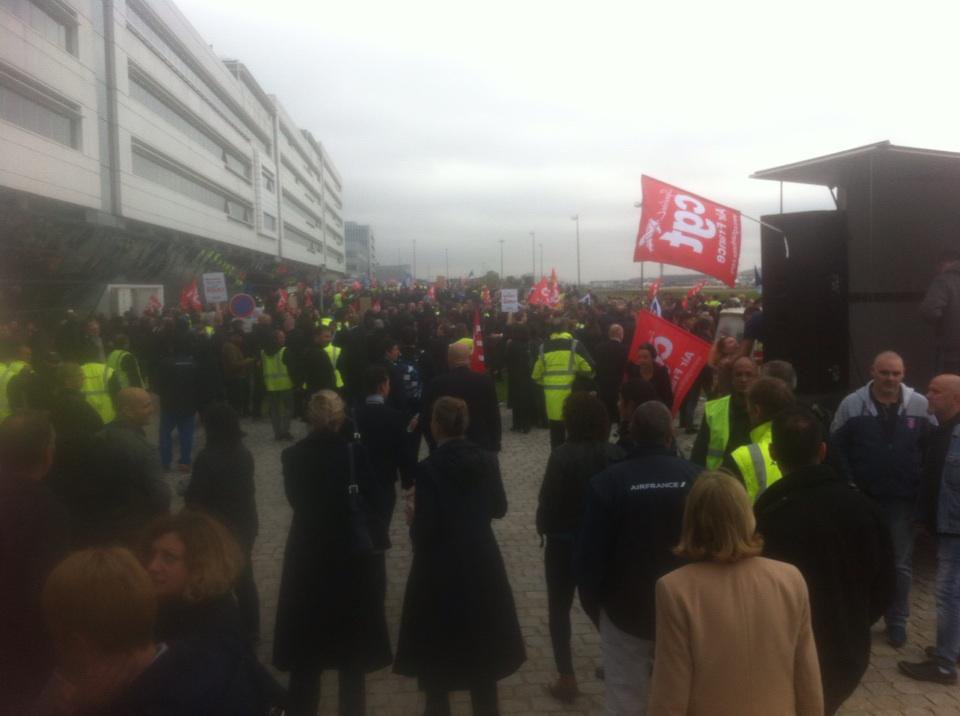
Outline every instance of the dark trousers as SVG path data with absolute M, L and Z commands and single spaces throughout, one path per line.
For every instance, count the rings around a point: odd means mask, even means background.
M 254 645 L 258 641 L 260 633 L 260 602 L 258 590 L 255 581 L 249 552 L 248 552 L 246 566 L 235 584 L 234 591 L 238 605 L 241 621 L 246 632 Z
M 312 667 L 296 667 L 290 671 L 290 682 L 287 712 L 288 716 L 316 716 L 319 706 L 321 687 L 321 671 Z M 365 716 L 365 674 L 360 671 L 339 671 L 339 693 L 338 716 Z
M 471 703 L 474 716 L 498 716 L 499 712 L 497 693 L 497 686 L 495 681 L 485 681 L 476 683 L 470 690 Z M 450 716 L 449 692 L 439 691 L 426 691 L 426 708 L 423 716 Z
M 571 626 L 570 611 L 572 607 L 576 586 L 573 564 L 573 540 L 547 536 L 544 557 L 548 604 L 548 621 L 551 640 L 557 670 L 560 675 L 574 675 L 572 659 L 571 644 Z
M 170 467 L 173 460 L 172 433 L 175 428 L 178 434 L 180 456 L 179 463 L 184 466 L 192 463 L 192 450 L 195 422 L 195 414 L 186 417 L 182 417 L 162 412 L 159 427 L 159 446 L 161 465 L 166 469 Z
M 562 420 L 561 421 L 549 420 L 550 441 L 551 449 L 555 448 L 561 445 L 565 442 L 565 426 Z
M 249 415 L 249 402 L 250 386 L 248 377 L 239 377 L 225 380 L 225 389 L 227 400 L 233 409 L 237 412 L 238 416 L 245 416 Z

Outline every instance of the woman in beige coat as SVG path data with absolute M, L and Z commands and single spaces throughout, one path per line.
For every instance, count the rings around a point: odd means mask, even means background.
M 723 472 L 704 472 L 695 481 L 685 507 L 681 540 L 675 552 L 695 562 L 665 575 L 656 585 L 656 641 L 649 716 L 679 715 L 740 716 L 823 716 L 823 699 L 818 661 L 810 620 L 810 609 L 805 581 L 795 566 L 759 557 L 763 541 L 755 533 L 755 523 L 746 491 L 738 481 Z

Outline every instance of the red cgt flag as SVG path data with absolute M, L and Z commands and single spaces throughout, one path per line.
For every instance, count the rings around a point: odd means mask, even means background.
M 482 328 L 480 318 L 479 309 L 476 308 L 473 323 L 473 347 L 471 355 L 469 369 L 474 372 L 481 373 L 486 373 L 483 339 Z
M 540 281 L 536 284 L 529 294 L 528 301 L 529 305 L 549 305 L 552 293 L 546 277 L 542 277 Z
M 709 352 L 711 347 L 709 343 L 671 323 L 647 311 L 639 311 L 636 316 L 636 328 L 628 355 L 630 362 L 634 360 L 641 344 L 652 343 L 658 351 L 658 360 L 669 369 L 674 397 L 673 414 L 677 413 L 686 395 L 706 364 Z
M 735 285 L 741 242 L 741 212 L 644 175 L 642 179 L 643 202 L 641 220 L 636 243 L 634 261 L 653 261 L 691 269 L 719 279 L 731 287 Z

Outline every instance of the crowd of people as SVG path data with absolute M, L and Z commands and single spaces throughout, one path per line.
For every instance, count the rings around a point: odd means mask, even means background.
M 873 359 L 870 383 L 844 399 L 833 415 L 797 397 L 794 366 L 783 360 L 758 362 L 763 334 L 761 306 L 748 305 L 743 338 L 715 334 L 720 304 L 701 295 L 667 307 L 666 317 L 713 344 L 707 367 L 680 405 L 654 345 L 643 343 L 629 356 L 637 304 L 571 299 L 556 311 L 530 307 L 514 315 L 484 310 L 479 292 L 446 290 L 429 297 L 416 288 L 383 292 L 368 311 L 348 303 L 332 311 L 263 312 L 253 321 L 171 311 L 103 320 L 69 314 L 54 325 L 7 323 L 0 333 L 0 711 L 41 716 L 317 713 L 322 671 L 338 671 L 340 714 L 365 714 L 365 674 L 388 667 L 419 682 L 428 716 L 450 714 L 449 693 L 468 690 L 475 714 L 498 714 L 498 681 L 517 671 L 527 658 L 514 598 L 492 523 L 509 511 L 500 465 L 502 385 L 515 432 L 546 429 L 551 447 L 539 495 L 535 529 L 542 536 L 549 630 L 558 677 L 543 686 L 561 704 L 582 696 L 573 664 L 570 612 L 576 595 L 599 633 L 608 714 L 833 714 L 855 689 L 868 666 L 872 625 L 883 616 L 886 640 L 897 649 L 907 641 L 915 522 L 939 537 L 937 641 L 922 662 L 900 662 L 902 673 L 919 680 L 956 683 L 960 642 L 960 376 L 938 375 L 924 395 L 906 386 L 903 359 L 889 350 Z M 262 613 L 251 561 L 258 534 L 254 455 L 244 444 L 243 422 L 267 417 L 282 451 L 283 486 L 293 514 L 284 552 L 271 665 L 290 676 L 283 687 L 257 659 Z M 392 642 L 386 618 L 386 572 L 393 520 L 405 520 L 413 552 L 398 637 Z M 481 312 L 485 368 L 478 372 L 472 323 Z M 690 456 L 677 450 L 677 429 L 697 434 Z M 297 419 L 310 427 L 298 441 L 290 428 Z M 194 429 L 202 425 L 203 447 L 194 455 Z M 184 509 L 171 512 L 178 490 Z

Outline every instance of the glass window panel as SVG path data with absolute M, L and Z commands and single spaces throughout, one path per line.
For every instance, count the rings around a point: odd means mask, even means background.
M 77 120 L 54 110 L 5 86 L 0 86 L 0 117 L 19 126 L 70 147 L 74 147 L 74 124 Z
M 75 28 L 71 25 L 67 25 L 59 19 L 50 14 L 44 9 L 29 0 L 0 0 L 0 4 L 47 40 L 67 51 L 74 52 L 71 41 Z

